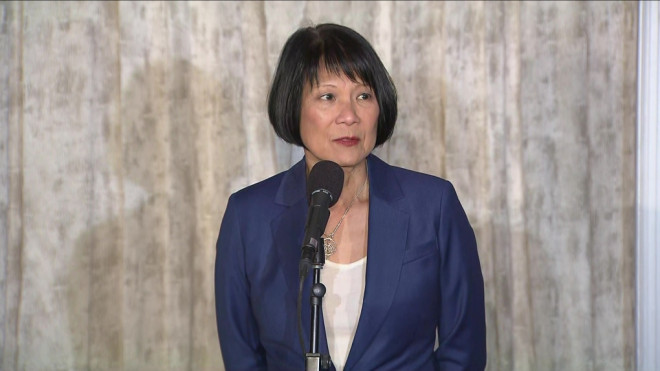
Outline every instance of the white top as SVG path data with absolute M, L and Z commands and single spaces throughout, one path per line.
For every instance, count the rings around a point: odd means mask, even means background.
M 366 257 L 355 262 L 347 264 L 336 263 L 326 260 L 322 273 L 321 281 L 326 287 L 326 293 L 323 300 L 323 315 L 330 356 L 337 371 L 342 371 L 345 364 L 357 327 L 362 306 L 365 286 L 366 262 Z

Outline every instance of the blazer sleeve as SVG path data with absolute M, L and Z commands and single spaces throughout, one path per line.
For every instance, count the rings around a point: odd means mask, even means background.
M 475 236 L 453 187 L 450 183 L 448 188 L 443 192 L 438 236 L 441 258 L 439 280 L 440 313 L 438 315 L 438 337 L 439 347 L 434 354 L 438 370 L 484 370 L 486 363 L 486 335 L 484 293 L 484 284 L 478 254 Z
M 249 282 L 246 275 L 245 256 L 245 247 L 243 242 L 239 214 L 240 209 L 233 194 L 229 200 L 221 226 L 216 248 L 215 279 L 216 317 L 220 344 L 225 367 L 227 371 L 240 370 L 266 370 L 266 361 L 264 349 L 261 345 L 256 321 L 254 317 L 249 294 Z

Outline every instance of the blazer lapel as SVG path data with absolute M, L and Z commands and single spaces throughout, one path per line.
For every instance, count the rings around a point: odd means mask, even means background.
M 371 154 L 368 158 L 368 169 L 370 182 L 369 229 L 367 257 L 366 283 L 361 313 L 356 332 L 346 363 L 346 369 L 350 369 L 356 365 L 369 346 L 378 341 L 375 336 L 381 327 L 392 302 L 400 274 L 406 245 L 409 215 L 397 207 L 397 200 L 403 198 L 403 194 L 395 177 L 391 174 L 389 165 Z
M 275 197 L 275 203 L 285 207 L 284 211 L 271 221 L 271 227 L 272 237 L 279 260 L 279 266 L 285 278 L 286 286 L 283 301 L 288 307 L 287 312 L 292 315 L 287 326 L 287 339 L 294 340 L 297 347 L 298 342 L 296 308 L 298 292 L 298 263 L 299 263 L 307 209 L 305 193 L 305 168 L 304 161 L 300 161 L 284 174 Z M 303 325 L 308 323 L 309 314 L 303 305 L 302 315 Z M 303 326 L 305 337 L 310 332 Z M 309 302 L 303 299 L 303 303 Z
M 306 197 L 306 184 L 305 163 L 304 158 L 287 172 L 283 178 L 276 195 L 275 202 L 287 208 L 271 222 L 272 238 L 277 244 L 276 248 L 282 270 L 287 284 L 286 296 L 286 302 L 290 304 L 290 313 L 297 313 L 296 305 L 299 285 L 298 267 L 301 254 L 301 249 L 308 208 Z M 309 347 L 311 316 L 311 310 L 309 304 L 309 296 L 311 292 L 312 272 L 306 277 L 303 287 L 302 310 L 301 316 L 302 320 L 304 342 L 305 348 Z M 322 314 L 319 329 L 319 351 L 324 354 L 328 354 L 328 349 Z M 298 340 L 297 329 L 297 325 L 288 327 L 292 329 L 289 339 L 295 339 L 297 347 Z
M 276 244 L 275 247 L 279 256 L 282 269 L 286 277 L 286 281 L 289 289 L 297 292 L 298 284 L 298 264 L 300 257 L 300 247 L 304 232 L 304 228 L 306 215 L 305 188 L 305 166 L 303 161 L 300 161 L 289 170 L 285 174 L 279 186 L 274 202 L 287 208 L 271 222 L 272 237 Z

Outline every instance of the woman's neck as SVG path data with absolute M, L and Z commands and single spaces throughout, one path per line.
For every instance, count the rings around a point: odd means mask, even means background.
M 369 189 L 366 159 L 363 162 L 353 167 L 341 167 L 344 171 L 344 183 L 341 195 L 337 203 L 342 209 L 352 202 L 356 195 L 358 196 L 357 201 L 367 201 L 369 197 L 368 187 Z

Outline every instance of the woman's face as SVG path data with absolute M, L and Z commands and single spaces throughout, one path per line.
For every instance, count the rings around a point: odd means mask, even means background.
M 343 167 L 354 167 L 363 163 L 368 155 L 375 147 L 377 132 L 377 124 L 379 113 L 379 106 L 375 95 L 371 89 L 360 81 L 354 82 L 344 75 L 337 75 L 320 68 L 318 85 L 314 86 L 306 83 L 303 91 L 300 124 L 300 131 L 305 150 L 307 163 L 309 170 L 317 162 L 323 160 L 331 160 Z

